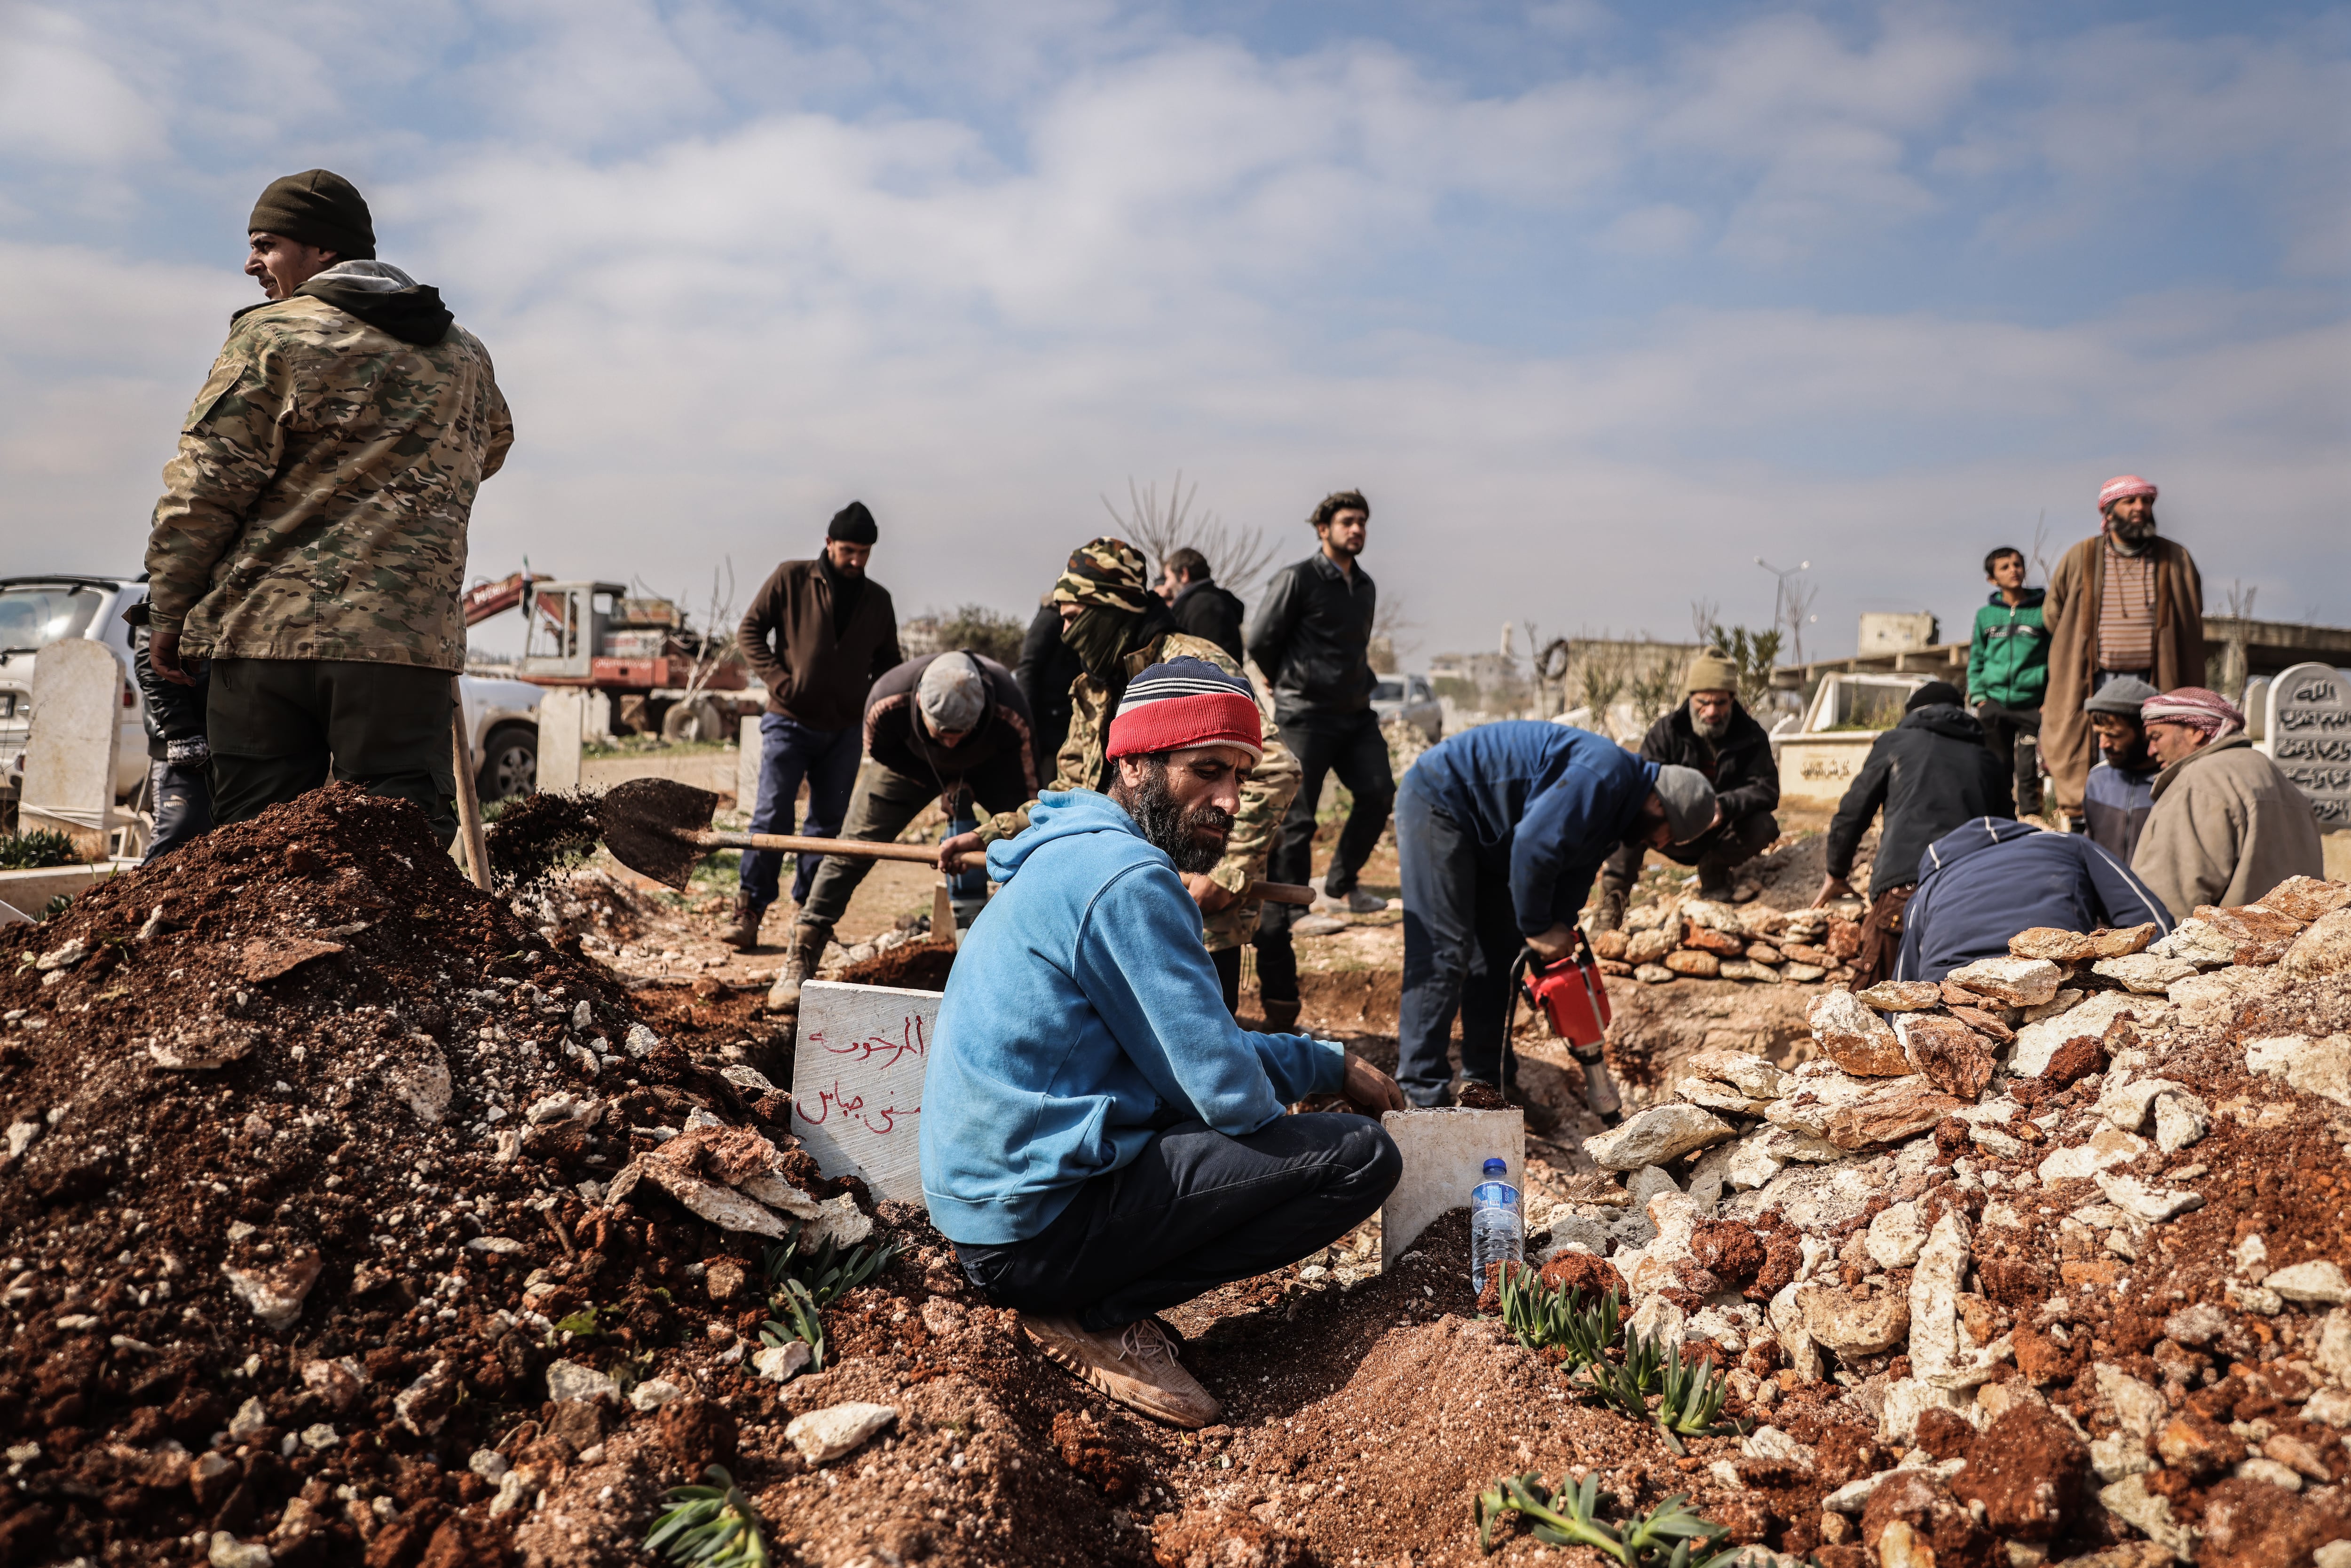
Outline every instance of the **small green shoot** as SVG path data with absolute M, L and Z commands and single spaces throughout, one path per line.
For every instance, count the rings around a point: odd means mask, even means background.
M 1667 1348 L 1659 1335 L 1641 1335 L 1629 1343 L 1621 1366 L 1599 1359 L 1587 1365 L 1579 1391 L 1635 1421 L 1655 1422 L 1667 1446 L 1677 1454 L 1686 1453 L 1681 1437 L 1730 1435 L 1743 1430 L 1738 1425 L 1716 1420 L 1729 1396 L 1728 1379 L 1707 1356 L 1684 1361 L 1678 1343 Z M 1660 1400 L 1653 1412 L 1647 1402 L 1653 1396 Z
M 656 1519 L 645 1542 L 647 1549 L 677 1564 L 703 1565 L 706 1568 L 766 1568 L 771 1563 L 759 1515 L 725 1468 L 714 1464 L 705 1469 L 705 1477 L 715 1485 L 674 1487 L 665 1494 L 672 1506 Z
M 1565 1283 L 1555 1290 L 1542 1284 L 1540 1276 L 1528 1271 L 1504 1270 L 1499 1296 L 1504 1324 L 1523 1345 L 1537 1352 L 1555 1345 L 1565 1351 L 1569 1364 L 1581 1367 L 1601 1361 L 1621 1337 L 1621 1301 L 1613 1289 L 1595 1304 L 1585 1306 L 1583 1293 Z
M 810 1346 L 810 1370 L 823 1371 L 826 1355 L 826 1343 L 819 1307 L 808 1287 L 796 1279 L 787 1278 L 773 1305 L 784 1321 L 769 1320 L 762 1325 L 761 1341 L 768 1346 L 783 1345 L 797 1338 Z
M 1553 1545 L 1592 1547 L 1630 1568 L 1727 1568 L 1741 1556 L 1741 1549 L 1714 1550 L 1729 1532 L 1689 1510 L 1683 1496 L 1667 1497 L 1655 1510 L 1613 1526 L 1601 1520 L 1601 1502 L 1615 1505 L 1617 1500 L 1600 1494 L 1598 1475 L 1588 1476 L 1579 1487 L 1565 1476 L 1555 1492 L 1531 1471 L 1500 1479 L 1478 1495 L 1472 1512 L 1482 1551 L 1490 1553 L 1497 1545 L 1493 1533 L 1506 1513 L 1518 1512 L 1536 1540 Z
M 784 1283 L 796 1280 L 806 1286 L 817 1308 L 830 1307 L 838 1298 L 872 1280 L 898 1252 L 894 1243 L 876 1247 L 856 1246 L 843 1252 L 829 1235 L 814 1251 L 802 1256 L 799 1239 L 784 1247 L 768 1246 L 763 1259 L 763 1271 L 774 1290 L 779 1307 Z
M 591 1304 L 581 1308 L 555 1322 L 552 1328 L 557 1335 L 569 1334 L 576 1338 L 583 1339 L 594 1337 L 599 1332 L 598 1319 L 601 1309 Z

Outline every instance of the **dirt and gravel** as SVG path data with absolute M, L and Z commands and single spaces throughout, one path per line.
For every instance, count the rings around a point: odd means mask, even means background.
M 1458 1211 L 1381 1273 L 1376 1220 L 1326 1251 L 1169 1313 L 1225 1418 L 1196 1435 L 1144 1423 L 1040 1361 L 967 1285 L 920 1212 L 820 1178 L 787 1134 L 788 1089 L 758 993 L 690 963 L 680 912 L 590 867 L 496 898 L 465 883 L 406 806 L 331 788 L 93 891 L 52 922 L 0 932 L 0 1233 L 4 1236 L 0 1563 L 637 1564 L 663 1490 L 723 1462 L 758 1506 L 778 1561 L 808 1565 L 1601 1563 L 1506 1529 L 1491 1560 L 1478 1550 L 1471 1500 L 1505 1473 L 1597 1474 L 1625 1509 L 1677 1495 L 1782 1564 L 2339 1564 L 2350 1530 L 2351 1322 L 2342 1234 L 2351 1182 L 2351 889 L 2303 886 L 2272 913 L 2218 912 L 2133 990 L 2086 958 L 2053 960 L 2063 989 L 2030 1003 L 2037 969 L 1947 994 L 1877 998 L 1902 1070 L 1855 1011 L 1771 1025 L 1780 1052 L 1729 1016 L 1677 1045 L 1625 1128 L 1580 1121 L 1529 1145 L 1531 1254 L 1581 1280 L 1624 1280 L 1633 1322 L 1716 1357 L 1745 1434 L 1666 1442 L 1573 1392 L 1568 1370 L 1478 1314 Z M 796 1372 L 761 1344 L 767 1248 L 792 1232 L 898 1249 L 876 1279 L 824 1308 L 825 1364 Z M 1316 1010 L 1373 1058 L 1392 1060 L 1379 975 L 1336 975 Z M 836 972 L 872 983 L 938 985 L 952 950 L 913 936 Z M 1528 1042 L 1530 1081 L 1573 1109 L 1573 1062 Z M 837 1456 L 812 1435 L 853 1405 L 884 1411 Z M 1764 989 L 1698 979 L 1641 989 L 1656 998 Z

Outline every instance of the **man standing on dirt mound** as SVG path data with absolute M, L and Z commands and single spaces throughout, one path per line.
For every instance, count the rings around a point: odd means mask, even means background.
M 920 1161 L 931 1220 L 953 1243 L 967 1274 L 1046 1355 L 1132 1408 L 1181 1427 L 1207 1426 L 1220 1406 L 1176 1360 L 1174 1337 L 1155 1314 L 1220 1286 L 1289 1264 L 1343 1236 L 1378 1208 L 1401 1175 L 1400 1154 L 1374 1117 L 1405 1104 L 1394 1082 L 1337 1044 L 1300 1034 L 1244 1032 L 1219 1001 L 1219 976 L 1197 938 L 1199 913 L 1188 883 L 1223 860 L 1247 779 L 1262 755 L 1261 716 L 1248 681 L 1205 660 L 1181 656 L 1136 672 L 1108 727 L 1109 790 L 1052 792 L 1029 809 L 1027 830 L 989 847 L 988 872 L 1003 887 L 973 925 L 947 982 L 925 1082 Z M 1290 1102 L 1339 1092 L 1366 1114 L 1284 1113 Z
M 831 519 L 823 549 L 815 559 L 783 561 L 763 585 L 738 626 L 737 642 L 747 664 L 770 694 L 760 725 L 761 763 L 750 831 L 791 834 L 799 787 L 805 779 L 810 795 L 804 836 L 831 837 L 839 831 L 851 800 L 861 753 L 865 697 L 875 681 L 903 662 L 891 595 L 865 574 L 879 528 L 869 507 L 854 499 Z M 740 949 L 756 947 L 763 917 L 779 892 L 780 851 L 746 851 L 731 925 L 721 939 Z M 795 946 L 777 981 L 778 1010 L 796 1012 L 799 985 L 812 974 L 816 956 Z M 798 857 L 791 899 L 805 904 L 823 857 L 805 852 Z
M 2158 535 L 2155 511 L 2158 486 L 2133 474 L 2111 478 L 2097 494 L 2103 531 L 2070 549 L 2052 573 L 2043 611 L 2048 635 L 2048 670 L 2042 738 L 2043 759 L 2055 787 L 2060 810 L 2078 818 L 2096 744 L 2083 705 L 2089 697 L 2116 677 L 2136 676 L 2163 692 L 2203 682 L 2206 672 L 2199 572 L 2185 547 Z
M 1515 1062 L 1504 1037 L 1511 967 L 1523 946 L 1546 962 L 1567 956 L 1581 938 L 1574 923 L 1604 862 L 1628 841 L 1661 849 L 1694 841 L 1719 822 L 1716 793 L 1704 776 L 1692 768 L 1642 759 L 1604 736 L 1549 722 L 1505 721 L 1468 728 L 1425 752 L 1408 771 L 1396 800 L 1396 829 L 1405 915 L 1398 1077 L 1405 1095 L 1423 1108 L 1451 1103 L 1449 1039 L 1457 1009 L 1461 1017 L 1463 1080 L 1510 1094 L 1515 1104 Z
M 465 665 L 465 631 L 459 602 L 472 506 L 480 482 L 498 471 L 513 438 L 510 419 L 483 343 L 455 324 L 435 289 L 378 260 L 368 204 L 346 179 L 313 169 L 270 183 L 251 213 L 246 267 L 267 298 L 234 315 L 229 337 L 188 414 L 151 525 L 148 660 L 163 679 L 187 684 L 186 658 L 211 658 L 205 721 L 214 821 L 236 823 L 335 779 L 418 804 L 444 847 L 456 834 L 452 745 L 453 678 Z
M 1073 552 L 1050 596 L 1062 618 L 1064 643 L 1075 653 L 1083 671 L 1070 686 L 1071 715 L 1049 790 L 1106 789 L 1113 776 L 1105 734 L 1131 678 L 1148 665 L 1176 657 L 1202 660 L 1248 686 L 1239 665 L 1217 644 L 1178 631 L 1165 602 L 1147 587 L 1144 556 L 1126 541 L 1104 536 Z M 1298 765 L 1273 736 L 1274 727 L 1260 700 L 1263 755 L 1242 786 L 1222 857 L 1184 877 L 1198 904 L 1206 940 L 1228 1012 L 1238 1007 L 1241 945 L 1257 939 L 1261 1002 L 1268 1028 L 1281 1030 L 1295 1022 L 1300 1010 L 1296 964 L 1286 928 L 1271 939 L 1258 936 L 1259 904 L 1245 896 L 1251 883 L 1261 878 L 1283 812 L 1298 786 Z M 999 813 L 941 845 L 940 869 L 951 870 L 958 857 L 1023 831 L 1031 821 L 1035 802 L 1019 810 Z

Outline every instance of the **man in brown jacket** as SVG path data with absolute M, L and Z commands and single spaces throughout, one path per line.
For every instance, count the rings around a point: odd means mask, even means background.
M 2130 866 L 2178 920 L 2190 918 L 2199 905 L 2234 906 L 2255 901 L 2290 876 L 2325 876 L 2322 838 L 2312 803 L 2270 758 L 2252 748 L 2241 711 L 2208 688 L 2183 687 L 2147 700 L 2140 710 L 2149 751 L 2163 768 L 2152 786 L 2153 801 Z
M 2095 742 L 2083 704 L 2105 684 L 2122 675 L 2135 675 L 2162 691 L 2194 685 L 2205 679 L 2200 576 L 2189 552 L 2176 542 L 2158 537 L 2154 506 L 2158 488 L 2140 476 L 2126 475 L 2109 480 L 2098 495 L 2103 531 L 2069 549 L 2052 576 L 2043 612 L 2050 643 L 2042 749 L 2054 784 L 2059 810 L 2080 816 L 2087 774 L 2095 758 Z
M 806 836 L 835 836 L 850 802 L 861 755 L 865 696 L 874 679 L 903 662 L 891 596 L 864 572 L 879 531 L 872 512 L 854 500 L 831 518 L 823 552 L 814 560 L 784 561 L 764 584 L 740 623 L 737 639 L 747 663 L 770 694 L 761 722 L 761 777 L 750 826 L 753 832 L 793 833 L 796 798 L 803 779 L 810 789 Z M 778 896 L 781 854 L 776 851 L 743 852 L 733 924 L 724 939 L 739 948 L 756 947 L 763 915 Z M 795 904 L 805 901 L 823 857 L 800 854 L 792 892 Z

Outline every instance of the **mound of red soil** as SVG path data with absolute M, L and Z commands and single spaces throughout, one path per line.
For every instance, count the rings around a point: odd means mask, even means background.
M 828 977 L 837 982 L 927 990 L 943 990 L 957 950 L 950 943 L 925 941 L 907 943 L 841 969 Z

